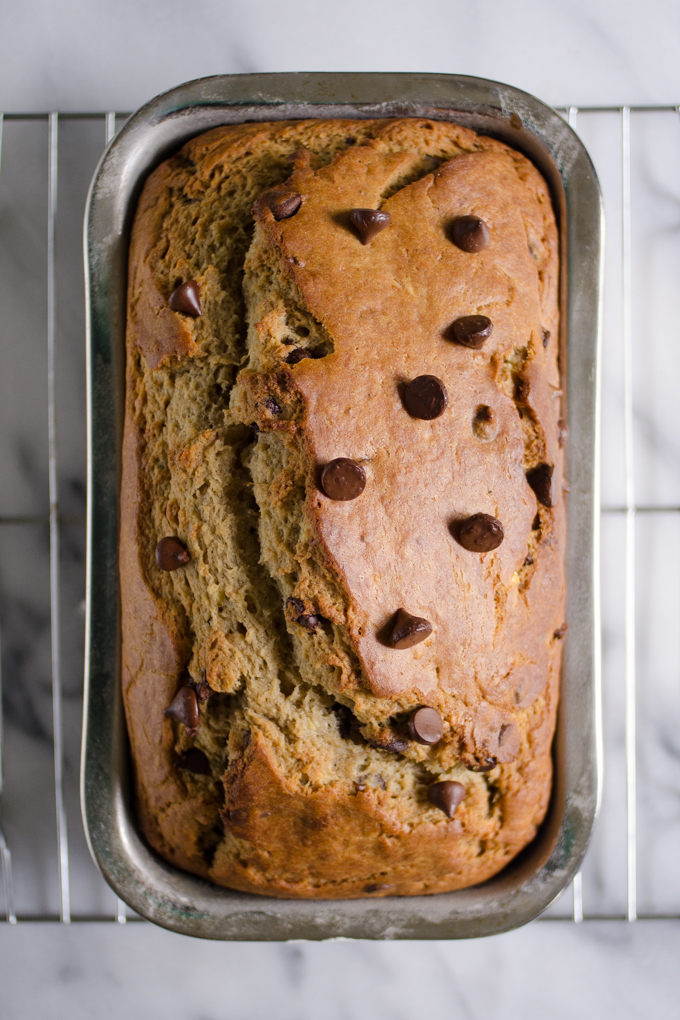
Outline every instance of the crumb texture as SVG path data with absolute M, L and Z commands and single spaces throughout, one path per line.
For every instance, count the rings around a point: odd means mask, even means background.
M 234 889 L 284 897 L 336 898 L 441 892 L 477 884 L 498 872 L 533 838 L 548 806 L 564 618 L 562 454 L 558 440 L 561 396 L 558 357 L 558 238 L 550 197 L 543 178 L 525 158 L 501 143 L 445 121 L 308 121 L 234 125 L 199 135 L 151 174 L 139 199 L 130 248 L 120 564 L 123 626 L 123 686 L 141 829 L 152 846 L 175 865 Z M 348 457 L 363 469 L 366 487 L 356 499 L 329 499 L 320 483 L 323 466 Z M 447 405 L 431 421 L 411 416 L 404 405 L 405 386 L 423 374 L 442 381 Z M 479 513 L 502 523 L 503 542 L 490 552 L 471 552 L 457 540 L 461 523 Z M 483 219 L 490 235 L 485 249 L 471 254 L 452 243 L 452 225 L 462 216 Z M 416 739 L 408 721 L 419 705 L 433 708 L 442 720 L 443 737 L 431 746 Z M 431 625 L 411 647 L 392 647 L 389 631 L 399 609 Z M 486 316 L 493 329 L 477 349 L 456 341 L 452 323 L 465 316 Z M 186 684 L 195 692 L 199 717 L 197 732 L 163 712 Z M 451 817 L 428 799 L 428 788 L 445 780 L 462 784 L 466 793 Z M 390 218 L 364 245 L 348 214 L 354 209 L 380 210 Z M 178 538 L 191 558 L 171 570 L 158 568 L 155 548 L 166 537 Z M 188 281 L 196 282 L 201 315 L 176 312 L 167 302 Z

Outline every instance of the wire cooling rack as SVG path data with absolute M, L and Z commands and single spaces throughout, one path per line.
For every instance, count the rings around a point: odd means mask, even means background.
M 106 886 L 89 858 L 78 810 L 78 775 L 82 680 L 85 515 L 85 329 L 80 236 L 88 184 L 103 149 L 128 115 L 113 113 L 0 114 L 0 479 L 0 690 L 0 858 L 2 869 L 0 916 L 5 922 L 136 920 Z M 569 107 L 561 111 L 589 148 L 603 186 L 608 230 L 604 321 L 602 562 L 603 674 L 605 774 L 602 809 L 590 851 L 570 890 L 542 916 L 551 920 L 680 918 L 680 664 L 680 369 L 680 111 L 678 107 Z

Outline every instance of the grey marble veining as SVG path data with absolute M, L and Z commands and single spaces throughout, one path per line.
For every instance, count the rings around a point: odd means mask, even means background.
M 476 75 L 511 83 L 557 105 L 565 103 L 678 102 L 677 38 L 680 32 L 680 7 L 672 0 L 621 0 L 615 6 L 608 0 L 560 2 L 553 0 L 487 0 L 482 4 L 457 0 L 422 0 L 417 5 L 401 0 L 341 0 L 289 0 L 284 10 L 269 0 L 195 0 L 188 18 L 185 5 L 177 0 L 123 0 L 92 6 L 77 0 L 26 0 L 8 16 L 12 45 L 4 45 L 0 65 L 0 92 L 11 109 L 134 109 L 154 95 L 183 81 L 211 74 L 301 70 L 350 71 L 432 71 Z
M 235 944 L 207 943 L 174 935 L 144 924 L 73 926 L 56 934 L 47 926 L 0 931 L 0 957 L 4 963 L 3 1020 L 25 1020 L 29 1001 L 32 1015 L 67 1020 L 142 1018 L 146 1020 L 227 1020 L 409 1020 L 422 1016 L 440 1016 L 457 1020 L 573 1020 L 574 1016 L 595 1020 L 673 1020 L 677 1015 L 677 992 L 669 978 L 677 966 L 680 929 L 671 922 L 639 922 L 637 926 L 589 921 L 581 926 L 537 922 L 517 932 L 466 943 L 399 943 L 331 942 L 320 944 Z

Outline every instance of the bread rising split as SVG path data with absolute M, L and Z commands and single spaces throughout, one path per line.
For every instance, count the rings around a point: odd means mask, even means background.
M 534 837 L 549 801 L 564 606 L 562 456 L 559 443 L 558 240 L 550 196 L 540 173 L 517 151 L 447 121 L 402 120 L 284 122 L 228 126 L 197 137 L 149 176 L 138 204 L 130 250 L 120 564 L 123 631 L 123 691 L 132 751 L 139 823 L 150 844 L 171 863 L 224 886 L 282 897 L 330 898 L 435 893 L 480 883 L 500 870 Z M 342 457 L 360 467 L 366 484 L 357 496 L 329 498 L 320 481 L 324 467 Z M 483 553 L 461 544 L 461 525 L 478 514 L 498 522 L 502 541 Z M 408 413 L 404 389 L 425 375 L 443 386 L 433 418 Z M 437 711 L 444 735 L 432 745 L 414 738 L 413 712 L 424 705 Z M 187 685 L 196 693 L 198 731 L 164 711 Z M 455 244 L 457 221 L 475 217 L 489 229 L 473 251 Z M 160 570 L 155 549 L 167 536 L 179 539 L 191 559 Z M 364 244 L 352 210 L 388 213 Z M 476 347 L 457 341 L 454 321 L 483 316 L 493 327 L 473 323 Z M 169 296 L 194 280 L 188 313 L 169 308 Z M 455 797 L 429 797 L 430 788 L 442 782 L 462 784 Z M 398 610 L 405 612 L 405 638 L 391 642 Z

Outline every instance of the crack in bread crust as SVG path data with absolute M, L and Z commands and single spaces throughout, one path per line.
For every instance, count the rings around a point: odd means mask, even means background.
M 393 121 L 311 121 L 222 127 L 195 139 L 151 175 L 140 198 L 130 252 L 126 415 L 122 497 L 123 686 L 142 831 L 157 850 L 179 866 L 232 888 L 285 897 L 335 898 L 445 891 L 472 885 L 493 875 L 532 839 L 548 805 L 561 642 L 552 635 L 563 622 L 564 519 L 561 492 L 551 508 L 539 506 L 524 473 L 545 460 L 563 475 L 557 436 L 559 374 L 555 342 L 543 344 L 541 330 L 558 337 L 556 228 L 546 185 L 530 163 L 504 145 L 449 123 L 409 119 Z M 413 421 L 402 409 L 399 386 L 423 372 L 440 376 L 453 400 L 437 422 Z M 318 464 L 347 455 L 364 465 L 368 480 L 363 496 L 347 504 L 332 503 L 318 491 Z M 481 510 L 502 519 L 507 538 L 494 554 L 470 554 L 450 533 L 459 517 Z M 435 625 L 431 638 L 406 652 L 384 647 L 375 636 L 402 602 Z M 460 253 L 446 235 L 451 218 L 473 212 L 490 223 L 492 244 L 480 257 Z M 216 691 L 199 705 L 200 729 L 194 738 L 162 711 L 186 681 Z M 495 332 L 480 352 L 445 339 L 446 326 L 460 314 L 490 315 Z M 403 739 L 408 712 L 422 703 L 436 708 L 444 721 L 444 738 L 434 748 Z M 346 212 L 355 207 L 381 208 L 391 213 L 391 226 L 363 247 L 348 226 Z M 427 800 L 428 784 L 444 779 L 463 783 L 467 795 L 452 820 Z M 166 535 L 178 535 L 192 556 L 186 567 L 166 573 L 155 567 L 155 544 Z M 166 308 L 171 290 L 189 278 L 198 282 L 202 315 L 194 320 Z M 303 198 L 296 215 L 276 222 L 262 195 L 282 183 Z M 471 427 L 477 405 L 493 407 L 499 435 L 481 443 Z M 174 767 L 177 757 L 193 746 L 208 756 L 209 776 Z M 490 773 L 470 772 L 490 756 L 497 763 Z

